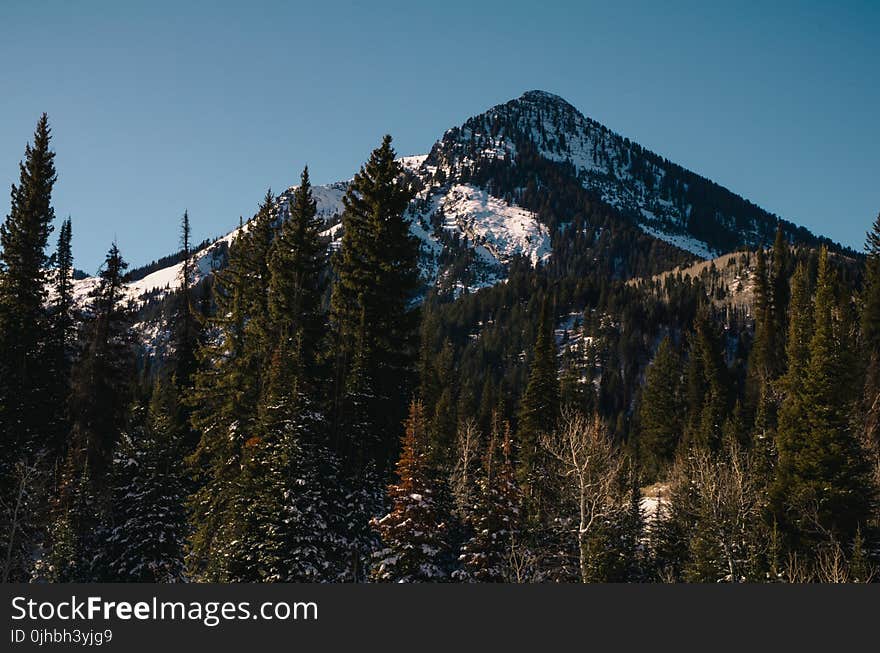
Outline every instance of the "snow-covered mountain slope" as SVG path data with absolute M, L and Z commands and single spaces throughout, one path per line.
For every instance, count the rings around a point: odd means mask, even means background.
M 506 204 L 503 200 L 490 196 L 486 190 L 469 185 L 454 185 L 443 195 L 438 207 L 445 219 L 443 229 L 461 232 L 497 263 L 507 263 L 514 254 L 523 255 L 535 265 L 550 256 L 551 250 L 549 234 L 546 226 L 540 224 L 534 214 L 517 206 Z
M 472 175 L 482 166 L 504 162 L 516 166 L 524 159 L 536 155 L 565 167 L 588 190 L 637 224 L 648 234 L 703 258 L 710 258 L 745 245 L 753 246 L 771 242 L 779 219 L 726 189 L 651 152 L 586 117 L 561 97 L 542 91 L 529 91 L 519 98 L 493 108 L 448 131 L 431 151 L 425 163 L 439 171 L 448 180 Z M 786 221 L 780 221 L 790 241 L 817 240 L 806 230 Z
M 449 281 L 447 266 L 441 260 L 445 251 L 456 248 L 473 252 L 473 260 L 469 266 L 469 280 L 455 279 L 453 292 L 459 292 L 465 288 L 472 290 L 495 284 L 504 279 L 504 270 L 514 256 L 523 256 L 535 264 L 545 261 L 551 254 L 550 236 L 547 227 L 539 222 L 533 213 L 492 196 L 484 189 L 469 185 L 455 185 L 450 187 L 428 187 L 413 201 L 407 213 L 413 235 L 420 241 L 421 253 L 420 266 L 425 284 L 430 286 Z M 337 248 L 342 235 L 341 215 L 344 207 L 342 200 L 348 186 L 348 181 L 312 187 L 319 213 L 329 227 L 322 233 L 331 240 L 331 248 Z M 184 263 L 180 262 L 151 273 L 127 285 L 126 297 L 136 303 L 146 298 L 155 299 L 180 285 Z M 248 230 L 247 222 L 192 256 L 194 267 L 194 281 L 198 282 L 224 264 L 226 250 L 241 230 Z M 99 281 L 95 277 L 74 281 L 74 293 L 80 303 L 84 303 Z M 288 204 L 296 187 L 293 186 L 278 196 L 278 210 L 283 220 L 287 217 Z M 426 155 L 402 158 L 403 165 L 413 171 L 424 162 Z
M 819 240 L 807 231 L 771 215 L 729 191 L 650 152 L 588 118 L 563 99 L 542 91 L 529 91 L 521 97 L 493 108 L 447 131 L 427 155 L 401 157 L 400 162 L 418 190 L 407 211 L 412 231 L 421 243 L 421 269 L 426 286 L 454 294 L 503 282 L 509 262 L 520 255 L 536 265 L 551 259 L 553 231 L 536 214 L 520 205 L 525 178 L 538 178 L 538 185 L 566 178 L 609 207 L 622 220 L 630 221 L 649 235 L 706 260 L 744 246 L 770 242 L 779 222 L 792 242 L 814 244 Z M 341 216 L 348 180 L 313 187 L 318 209 L 327 226 L 325 234 L 336 248 L 342 235 Z M 155 299 L 178 285 L 183 263 L 176 263 L 130 283 L 127 292 L 131 300 Z M 226 250 L 238 232 L 237 228 L 194 254 L 198 281 L 224 264 Z M 97 282 L 93 277 L 75 282 L 76 294 L 83 301 Z M 278 197 L 279 216 L 286 217 L 288 202 L 295 187 L 290 187 Z M 536 167 L 553 167 L 554 177 L 548 182 L 535 172 Z M 562 225 L 567 211 L 575 212 L 577 207 L 554 207 Z

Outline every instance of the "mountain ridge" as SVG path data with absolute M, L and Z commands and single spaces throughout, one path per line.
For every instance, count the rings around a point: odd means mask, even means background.
M 545 225 L 537 213 L 523 207 L 522 196 L 529 187 L 504 179 L 529 177 L 529 171 L 516 170 L 534 157 L 544 160 L 649 236 L 705 260 L 741 248 L 769 244 L 779 223 L 790 241 L 810 245 L 824 243 L 843 250 L 839 245 L 766 211 L 729 190 L 646 149 L 588 117 L 559 95 L 536 89 L 469 118 L 462 125 L 448 128 L 427 154 L 399 158 L 418 190 L 406 213 L 422 246 L 421 269 L 426 285 L 446 289 L 452 296 L 504 281 L 506 268 L 514 257 L 523 256 L 536 266 L 552 257 L 551 240 L 565 224 Z M 348 180 L 313 186 L 319 212 L 327 224 L 325 234 L 332 242 L 340 238 L 342 203 Z M 133 300 L 160 295 L 178 283 L 180 261 L 130 282 L 127 295 Z M 225 250 L 239 229 L 235 229 L 192 254 L 200 280 L 223 264 Z M 277 204 L 280 218 L 285 219 L 287 206 L 295 185 L 278 195 Z M 95 283 L 94 276 L 75 282 L 81 300 Z

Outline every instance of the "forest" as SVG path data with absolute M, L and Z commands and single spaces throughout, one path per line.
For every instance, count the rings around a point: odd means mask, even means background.
M 190 216 L 182 213 L 179 252 L 131 273 L 116 243 L 110 245 L 95 288 L 84 304 L 74 297 L 73 222 L 56 219 L 51 196 L 57 179 L 48 118 L 43 114 L 25 151 L 0 238 L 0 562 L 2 582 L 700 582 L 880 582 L 880 217 L 869 227 L 863 256 L 781 221 L 757 247 L 741 243 L 731 227 L 704 226 L 712 243 L 738 242 L 735 256 L 684 275 L 694 256 L 648 235 L 627 214 L 586 190 L 568 168 L 521 144 L 514 167 L 477 159 L 462 176 L 535 213 L 552 234 L 553 256 L 542 264 L 514 258 L 502 284 L 458 294 L 424 284 L 406 210 L 419 188 L 385 137 L 356 174 L 345 193 L 341 241 L 331 247 L 306 168 L 284 211 L 270 190 L 224 253 L 224 266 L 197 282 Z M 167 295 L 136 305 L 125 297 L 124 284 L 168 263 L 182 263 L 180 284 Z M 145 349 L 133 325 L 147 313 L 162 324 L 167 343 L 159 353 Z M 751 216 L 759 209 L 708 185 L 701 191 Z M 473 252 L 449 242 L 446 262 L 467 272 Z M 684 206 L 690 174 L 676 169 L 668 193 Z

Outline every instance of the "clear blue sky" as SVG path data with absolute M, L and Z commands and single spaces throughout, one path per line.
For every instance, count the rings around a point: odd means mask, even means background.
M 176 249 L 178 216 L 188 207 L 197 239 L 224 233 L 252 213 L 268 185 L 277 191 L 294 183 L 306 162 L 317 184 L 350 177 L 385 132 L 392 133 L 399 154 L 425 153 L 444 130 L 483 110 L 534 88 L 555 92 L 598 121 L 665 156 L 715 180 L 769 210 L 860 249 L 865 231 L 880 209 L 880 2 L 726 2 L 625 2 L 360 2 L 56 2 L 1 0 L 0 11 L 0 180 L 7 190 L 40 111 L 50 113 L 59 173 L 55 204 L 58 217 L 73 216 L 75 265 L 94 272 L 114 236 L 131 264 L 141 264 Z M 3 190 L 2 215 L 8 213 L 8 197 Z

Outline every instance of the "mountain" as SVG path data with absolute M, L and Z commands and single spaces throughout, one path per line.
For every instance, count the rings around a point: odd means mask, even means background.
M 604 228 L 635 229 L 648 238 L 638 246 L 647 249 L 653 240 L 670 246 L 652 255 L 651 270 L 622 269 L 620 252 L 593 255 L 613 259 L 609 273 L 623 277 L 658 271 L 770 242 L 779 223 L 790 242 L 811 245 L 827 241 L 788 221 L 784 221 L 721 186 L 675 164 L 584 116 L 564 99 L 543 91 L 530 91 L 516 99 L 494 107 L 448 130 L 425 155 L 400 158 L 417 191 L 408 209 L 413 233 L 421 241 L 421 268 L 426 288 L 454 297 L 504 281 L 513 260 L 527 260 L 532 266 L 550 264 L 557 249 L 574 247 L 575 237 L 569 229 L 578 215 L 588 214 L 584 224 L 596 228 L 593 238 L 597 244 Z M 129 298 L 144 303 L 155 301 L 178 284 L 182 262 L 172 255 L 173 264 L 142 274 L 133 270 L 128 288 Z M 343 181 L 314 187 L 318 208 L 327 225 L 325 233 L 333 242 L 341 237 L 342 200 L 349 182 Z M 228 246 L 238 229 L 217 240 L 204 244 L 194 255 L 198 282 L 224 264 Z M 75 281 L 77 297 L 83 301 L 96 282 L 94 277 Z M 278 211 L 283 220 L 288 203 L 295 186 L 278 195 Z

